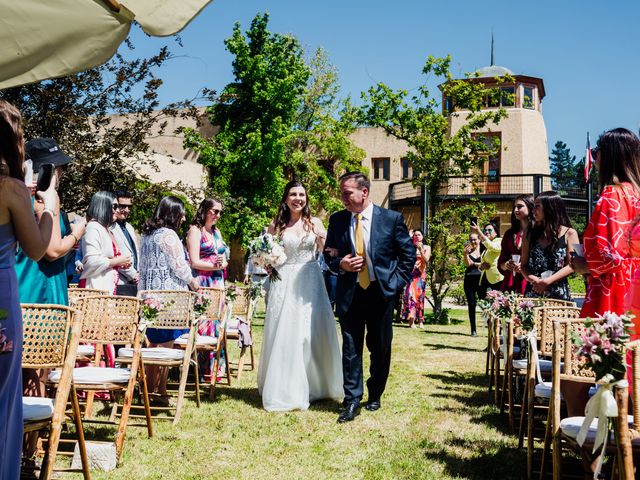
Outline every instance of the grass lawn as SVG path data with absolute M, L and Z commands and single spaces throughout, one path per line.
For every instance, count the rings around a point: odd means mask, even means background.
M 509 433 L 505 420 L 491 403 L 484 374 L 485 360 L 486 332 L 475 338 L 470 337 L 468 322 L 450 326 L 429 326 L 424 330 L 395 326 L 391 375 L 382 402 L 382 409 L 373 413 L 364 411 L 352 423 L 341 425 L 336 423 L 340 405 L 333 402 L 314 403 L 307 412 L 268 413 L 263 410 L 256 386 L 256 371 L 247 371 L 242 379 L 230 387 L 220 386 L 215 402 L 206 401 L 199 410 L 193 401 L 188 400 L 180 422 L 175 428 L 168 422 L 156 422 L 154 438 L 146 439 L 146 429 L 128 428 L 121 467 L 113 472 L 92 472 L 93 479 L 304 479 L 385 479 L 522 478 L 526 455 L 517 451 L 517 438 Z M 258 316 L 255 325 L 256 354 L 259 355 L 264 320 Z M 229 347 L 232 362 L 237 360 L 239 348 L 234 344 Z M 452 314 L 461 319 L 467 317 L 463 310 L 454 310 Z M 82 478 L 75 474 L 64 478 Z

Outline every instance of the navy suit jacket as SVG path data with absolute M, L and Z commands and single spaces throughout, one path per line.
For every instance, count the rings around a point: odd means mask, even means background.
M 392 297 L 409 282 L 416 260 L 416 250 L 408 234 L 407 228 L 401 215 L 397 212 L 374 205 L 370 231 L 369 252 L 376 280 L 384 297 Z M 336 296 L 336 313 L 339 317 L 347 313 L 353 298 L 357 281 L 357 273 L 340 271 L 339 264 L 343 257 L 349 254 L 356 254 L 350 237 L 351 212 L 343 210 L 334 214 L 330 218 L 325 247 L 338 249 L 338 257 L 332 257 L 325 252 L 325 260 L 331 270 L 339 273 L 337 281 Z

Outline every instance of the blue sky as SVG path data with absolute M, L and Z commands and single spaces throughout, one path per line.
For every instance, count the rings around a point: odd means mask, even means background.
M 225 49 L 223 41 L 230 36 L 234 23 L 239 21 L 245 31 L 257 12 L 270 12 L 270 31 L 294 34 L 309 52 L 321 46 L 326 49 L 330 60 L 338 69 L 342 95 L 358 100 L 361 92 L 378 82 L 384 82 L 394 88 L 414 89 L 422 81 L 420 72 L 427 55 L 453 55 L 452 73 L 461 75 L 489 64 L 491 30 L 495 38 L 495 64 L 507 67 L 516 73 L 543 78 L 547 95 L 542 102 L 550 151 L 557 140 L 564 140 L 579 159 L 583 155 L 587 131 L 591 132 L 592 142 L 603 131 L 621 126 L 637 132 L 640 125 L 640 64 L 638 52 L 640 45 L 640 3 L 632 0 L 604 2 L 567 0 L 530 2 L 465 0 L 456 2 L 407 0 L 386 1 L 376 0 L 325 0 L 321 2 L 285 0 L 214 0 L 181 34 L 182 48 L 172 40 L 147 37 L 137 27 L 131 35 L 138 55 L 150 55 L 162 45 L 169 44 L 176 57 L 159 74 L 166 81 L 161 92 L 161 103 L 193 97 L 201 87 L 221 90 L 231 79 L 231 57 Z

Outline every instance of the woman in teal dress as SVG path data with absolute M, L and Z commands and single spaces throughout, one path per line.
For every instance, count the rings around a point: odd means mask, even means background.
M 19 111 L 6 101 L 0 99 L 0 480 L 13 480 L 19 478 L 23 436 L 22 399 L 22 319 L 16 274 L 14 269 L 16 241 L 31 259 L 38 260 L 44 255 L 50 241 L 57 198 L 53 185 L 45 192 L 37 192 L 43 203 L 43 211 L 38 224 L 31 213 L 30 194 L 24 183 L 24 142 Z

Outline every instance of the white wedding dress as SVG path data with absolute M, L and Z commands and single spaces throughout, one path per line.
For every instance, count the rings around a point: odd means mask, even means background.
M 284 230 L 283 239 L 287 262 L 278 268 L 281 279 L 271 283 L 268 298 L 263 342 L 258 372 L 258 388 L 262 398 L 264 408 L 269 411 L 307 410 L 311 401 L 321 399 L 343 400 L 343 378 L 340 349 L 335 319 L 327 294 L 321 270 L 315 258 L 315 247 L 316 235 L 312 232 L 300 237 L 294 232 Z

